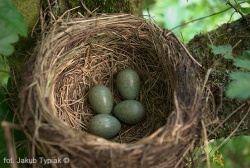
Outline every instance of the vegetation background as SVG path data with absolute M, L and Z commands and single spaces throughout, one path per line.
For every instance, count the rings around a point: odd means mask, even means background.
M 172 30 L 179 38 L 182 42 L 186 43 L 198 34 L 205 33 L 216 28 L 221 25 L 229 23 L 240 18 L 242 16 L 228 5 L 226 0 L 208 0 L 204 1 L 198 0 L 144 0 L 144 5 L 143 14 L 145 18 L 153 20 L 162 27 Z M 212 140 L 209 142 L 208 151 L 210 154 L 211 167 L 242 168 L 250 167 L 250 136 L 240 136 L 232 138 L 224 142 L 224 138 L 217 140 Z M 5 100 L 4 94 L 7 87 L 9 76 L 9 68 L 7 59 L 1 51 L 1 47 L 8 41 L 1 40 L 4 34 L 1 22 L 2 19 L 10 19 L 15 20 L 16 17 L 19 22 L 25 23 L 23 18 L 18 14 L 11 14 L 4 17 L 5 13 L 1 10 L 4 6 L 4 1 L 9 1 L 9 7 L 14 11 L 18 9 L 13 5 L 12 5 L 10 0 L 4 0 L 0 2 L 0 86 L 0 120 L 11 119 L 13 115 L 6 112 L 11 111 L 7 106 L 4 100 Z M 239 0 L 237 1 L 232 1 L 232 4 L 244 13 L 249 14 L 250 12 L 250 0 Z M 7 167 L 2 165 L 3 159 L 6 155 L 6 147 L 3 142 L 4 142 L 3 130 L 1 128 L 0 133 L 0 140 L 1 144 L 0 149 L 0 167 Z M 13 29 L 14 34 L 18 35 L 26 36 L 27 29 L 25 25 L 23 27 L 23 32 Z M 200 147 L 197 151 L 204 156 L 204 161 L 206 160 L 205 153 L 205 147 Z M 19 40 L 15 38 L 8 43 L 13 44 Z M 205 167 L 208 165 L 201 162 L 199 167 Z M 19 150 L 21 151 L 20 155 L 24 155 L 24 150 Z M 8 114 L 7 118 L 6 118 L 6 114 Z
M 180 40 L 186 43 L 192 39 L 197 35 L 210 31 L 217 28 L 222 25 L 225 25 L 240 18 L 242 16 L 228 5 L 226 0 L 208 0 L 204 1 L 198 0 L 145 0 L 143 14 L 147 17 L 151 18 L 161 26 L 171 30 L 178 36 Z M 213 140 L 209 142 L 208 151 L 210 153 L 210 157 L 211 167 L 239 168 L 245 168 L 250 167 L 250 136 L 238 136 L 225 141 L 225 137 L 218 140 Z M 250 1 L 246 1 L 229 1 L 234 5 L 240 10 L 241 7 L 244 8 L 246 14 L 249 14 L 250 5 Z M 200 163 L 199 167 L 207 167 L 208 164 Z M 201 147 L 202 152 L 205 156 L 205 148 Z M 216 147 L 221 146 L 218 148 Z

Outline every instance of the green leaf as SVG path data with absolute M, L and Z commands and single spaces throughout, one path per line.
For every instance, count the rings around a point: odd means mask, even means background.
M 14 113 L 9 106 L 7 101 L 6 100 L 6 90 L 4 87 L 0 86 L 0 123 L 3 121 L 13 122 L 14 118 Z M 12 130 L 11 133 L 13 139 L 15 143 L 16 151 L 17 158 L 25 158 L 26 155 L 27 157 L 27 144 L 24 143 L 26 139 L 24 134 L 23 133 L 23 132 L 16 130 Z M 10 164 L 4 163 L 4 158 L 9 158 L 8 156 L 8 152 L 3 128 L 0 125 L 0 167 L 9 168 L 10 166 Z
M 245 50 L 247 51 L 244 51 L 242 56 L 241 57 L 245 59 L 250 59 L 250 50 Z
M 16 5 L 10 0 L 1 0 L 0 3 L 0 19 L 3 24 L 8 28 L 12 30 L 14 32 L 26 37 L 27 35 L 27 30 L 25 20 L 23 16 L 17 9 Z
M 245 51 L 242 56 L 239 57 L 234 60 L 234 64 L 235 66 L 249 70 L 250 70 L 250 51 Z
M 6 92 L 4 88 L 1 85 L 0 88 L 0 123 L 7 118 L 6 117 L 6 116 L 8 112 L 10 109 L 8 105 L 6 104 L 4 100 L 5 100 L 5 96 Z M 7 167 L 7 165 L 3 162 L 4 158 L 8 156 L 7 148 L 6 143 L 6 141 L 4 135 L 4 131 L 2 127 L 0 125 L 0 142 L 1 140 L 0 147 L 0 159 L 1 159 L 0 163 L 0 167 Z M 10 167 L 9 165 L 8 167 Z
M 244 1 L 241 3 L 236 5 L 236 6 L 241 12 L 245 14 L 249 14 L 250 12 L 250 2 L 245 0 L 246 1 Z
M 248 7 L 244 8 L 241 8 L 241 12 L 245 14 L 249 14 L 250 12 L 250 8 Z
M 0 3 L 0 50 L 0 54 L 7 56 L 11 55 L 14 51 L 14 47 L 11 45 L 18 41 L 19 37 L 18 38 L 18 34 L 25 37 L 27 36 L 27 29 L 24 17 L 23 16 L 20 12 L 18 12 L 17 8 L 13 2 L 9 0 L 1 0 Z
M 10 32 L 6 27 L 4 27 L 1 29 L 0 36 L 0 53 L 6 56 L 7 56 L 11 55 L 14 51 L 14 47 L 11 45 L 16 42 L 17 42 L 19 38 L 18 35 L 18 34 Z M 3 24 L 0 24 L 0 27 L 2 27 L 1 25 Z
M 235 4 L 235 7 L 238 9 L 242 9 L 242 6 L 239 4 Z
M 233 80 L 228 86 L 228 88 L 226 94 L 229 98 L 236 98 L 242 100 L 244 100 L 250 97 L 250 92 L 249 88 L 250 80 L 250 74 L 245 72 L 233 72 L 235 73 L 231 73 L 230 76 Z
M 224 58 L 229 59 L 234 59 L 234 57 L 232 55 L 232 46 L 228 44 L 219 46 L 210 45 L 208 46 L 212 49 L 212 53 L 217 54 L 219 54 L 223 56 Z

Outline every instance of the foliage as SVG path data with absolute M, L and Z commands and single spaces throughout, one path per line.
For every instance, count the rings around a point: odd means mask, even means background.
M 155 0 L 155 3 L 151 4 L 147 1 L 151 0 L 145 0 L 148 5 L 149 13 L 145 10 L 143 15 L 150 15 L 150 17 L 163 27 L 171 30 L 181 39 L 185 42 L 187 42 L 191 39 L 196 35 L 200 33 L 206 32 L 216 28 L 218 26 L 237 19 L 241 16 L 239 14 L 234 12 L 235 10 L 226 5 L 226 0 L 222 0 L 218 1 L 210 0 L 203 1 L 195 0 L 169 0 L 166 2 L 162 0 Z
M 244 0 L 237 2 L 236 0 L 235 2 L 235 6 L 238 10 L 244 14 L 250 14 L 250 0 Z
M 250 141 L 250 137 L 248 136 L 239 136 L 241 137 L 237 137 L 233 138 L 226 142 L 224 138 L 214 141 L 209 143 L 208 148 L 210 163 L 211 167 L 214 168 L 232 168 L 239 167 L 239 162 L 241 166 L 242 167 L 248 167 L 249 164 L 250 166 L 250 147 L 249 149 Z M 201 168 L 207 167 L 207 163 L 206 162 L 202 162 L 199 166 Z M 203 152 L 205 155 L 205 152 L 203 148 Z M 219 149 L 218 146 L 222 146 Z
M 84 3 L 87 8 L 94 14 L 99 13 L 121 13 L 119 12 L 129 13 L 133 12 L 133 1 L 127 0 L 90 0 L 85 0 Z M 79 0 L 68 0 L 68 3 L 72 8 L 75 7 L 79 6 Z M 131 6 L 132 4 L 132 8 Z M 81 12 L 83 12 L 82 10 Z M 87 14 L 86 12 L 85 14 Z
M 11 120 L 13 116 L 7 115 L 12 113 L 8 113 L 10 112 L 10 109 L 8 105 L 5 100 L 5 94 L 6 94 L 5 90 L 1 85 L 0 88 L 0 122 L 2 122 L 4 120 Z M 0 167 L 5 167 L 7 166 L 3 163 L 3 159 L 8 156 L 6 143 L 4 135 L 4 131 L 2 127 L 0 127 L 0 141 L 1 139 L 0 148 L 0 159 L 1 159 L 0 163 Z
M 222 0 L 217 1 L 211 0 L 202 1 L 196 0 L 168 0 L 167 2 L 162 0 L 145 0 L 144 14 L 153 20 L 160 25 L 171 30 L 181 39 L 185 42 L 187 42 L 197 34 L 206 32 L 216 28 L 218 26 L 235 20 L 241 17 L 241 16 L 236 10 L 244 14 L 249 14 L 250 0 Z M 222 142 L 222 140 L 215 141 L 209 145 L 210 166 L 214 168 L 216 167 L 220 168 L 224 167 L 228 168 L 241 167 L 249 167 L 250 163 L 250 151 L 248 147 L 250 144 L 250 136 L 240 136 L 232 139 L 224 146 L 214 152 L 211 151 Z M 243 57 L 238 57 L 234 58 L 232 55 L 232 46 L 226 44 L 221 46 L 210 46 L 213 53 L 223 55 L 225 58 L 234 60 L 234 65 L 241 68 L 241 72 L 236 72 L 232 73 L 231 77 L 233 81 L 231 83 L 228 87 L 227 95 L 231 97 L 236 97 L 245 98 L 249 94 L 249 89 L 246 89 L 247 82 L 249 87 L 250 80 L 236 73 L 249 74 L 246 67 L 250 67 L 249 60 L 247 57 L 247 51 L 243 53 Z M 231 7 L 226 3 L 229 1 L 235 8 L 235 9 Z M 203 166 L 201 162 L 202 168 L 207 166 L 206 162 Z M 241 96 L 242 92 L 248 92 L 243 95 Z M 199 149 L 204 148 L 205 147 L 199 147 Z
M 224 56 L 225 58 L 229 59 L 233 59 L 232 52 L 232 46 L 228 44 L 224 45 L 218 46 L 209 45 L 209 47 L 213 50 L 211 51 L 215 54 L 220 54 Z
M 24 18 L 22 14 L 17 11 L 17 8 L 14 3 L 10 0 L 1 0 L 0 3 L 0 60 L 0 76 L 1 74 L 0 83 L 0 122 L 5 121 L 13 122 L 14 118 L 14 114 L 10 107 L 9 108 L 6 89 L 2 85 L 7 83 L 8 71 L 8 67 L 6 63 L 7 62 L 4 56 L 9 56 L 13 54 L 14 48 L 13 44 L 19 40 L 19 35 L 26 37 L 27 35 L 27 30 Z M 4 131 L 2 127 L 0 127 L 0 142 L 1 140 L 0 147 L 0 167 L 10 167 L 10 165 L 6 165 L 3 161 L 4 158 L 8 156 L 7 152 L 7 148 L 4 135 Z M 15 142 L 22 141 L 24 137 L 22 132 L 12 131 L 12 135 L 14 136 Z M 24 150 L 18 150 L 18 156 L 24 155 Z M 9 86 L 8 89 L 12 89 Z
M 9 75 L 9 66 L 6 64 L 7 60 L 6 62 L 6 57 L 0 56 L 0 87 L 2 84 L 2 86 L 7 84 L 8 79 Z
M 240 100 L 245 100 L 249 98 L 250 98 L 250 92 L 249 88 L 250 78 L 250 72 L 249 74 L 250 68 L 250 51 L 244 51 L 243 55 L 242 56 L 238 56 L 234 58 L 232 54 L 232 46 L 228 44 L 224 45 L 218 46 L 209 45 L 209 46 L 214 54 L 218 54 L 222 55 L 225 59 L 230 59 L 234 61 L 234 65 L 239 68 L 240 68 L 241 71 L 237 72 L 232 72 L 230 75 L 231 80 L 232 78 L 232 82 L 229 83 L 226 94 L 230 98 L 236 98 Z
M 4 103 L 5 96 L 5 92 L 3 87 L 1 85 L 0 87 L 0 113 L 1 111 L 0 116 L 0 121 L 3 121 L 5 118 L 7 110 L 8 111 L 9 111 L 9 107 L 6 103 L 5 101 Z M 0 138 L 1 140 L 4 139 L 3 136 L 3 130 L 1 126 L 0 129 Z M 0 150 L 1 150 L 0 153 L 3 152 L 1 149 L 3 149 L 3 145 L 4 147 L 5 143 L 0 143 L 1 144 L 0 146 Z
M 9 56 L 14 52 L 14 48 L 12 44 L 18 41 L 19 37 L 18 34 L 19 34 L 26 37 L 27 35 L 27 30 L 24 18 L 17 10 L 17 8 L 14 4 L 14 3 L 9 0 L 1 0 L 0 3 L 0 30 L 1 28 L 0 35 L 0 54 L 1 54 L 5 56 Z
M 150 17 L 163 27 L 170 29 L 173 29 L 174 33 L 186 42 L 190 40 L 195 35 L 201 32 L 208 31 L 215 28 L 219 25 L 226 23 L 239 18 L 241 15 L 233 15 L 235 10 L 226 5 L 227 0 L 216 1 L 212 0 L 201 1 L 197 0 L 171 0 L 165 1 L 161 0 L 143 0 L 147 2 L 151 1 L 151 3 L 147 3 L 146 8 L 149 8 L 149 14 L 145 9 L 144 15 L 150 14 Z M 16 6 L 9 0 L 0 0 L 0 55 L 9 56 L 14 52 L 13 44 L 18 41 L 19 37 L 18 34 L 25 37 L 27 34 L 27 30 L 23 16 L 18 12 Z M 249 85 L 250 81 L 249 66 L 250 68 L 250 51 L 245 51 L 241 56 L 233 58 L 232 53 L 232 47 L 229 45 L 225 45 L 221 46 L 210 46 L 213 53 L 223 55 L 225 58 L 234 60 L 234 66 L 241 68 L 241 72 L 233 72 L 230 76 L 233 81 L 228 85 L 227 96 L 234 98 L 245 99 L 250 97 Z M 250 146 L 250 137 L 244 137 L 242 136 L 231 140 L 224 146 L 215 152 L 211 152 L 210 155 L 211 162 L 214 167 L 228 167 L 226 168 L 237 167 L 240 162 L 242 166 L 250 165 L 250 149 L 246 147 Z M 13 114 L 6 101 L 6 95 L 5 88 L 0 86 L 0 121 L 4 120 L 13 121 Z M 250 14 L 250 0 L 236 0 L 232 2 L 236 9 L 237 9 L 244 14 Z M 7 167 L 2 163 L 2 158 L 7 155 L 6 146 L 4 142 L 3 130 L 0 126 L 0 167 Z M 0 71 L 6 71 L 7 69 L 4 57 L 0 57 Z M 209 145 L 209 151 L 211 151 L 224 140 L 219 140 Z M 97 9 L 94 3 L 91 10 Z M 22 135 L 15 133 L 16 137 L 22 137 Z M 0 81 L 4 75 L 2 72 Z M 97 0 L 104 3 L 109 2 Z M 184 26 L 175 27 L 182 24 Z M 212 17 L 203 17 L 210 15 Z M 190 20 L 194 20 L 191 23 Z M 22 141 L 22 138 L 18 140 Z
M 250 98 L 250 89 L 249 91 L 250 75 L 249 71 L 250 69 L 250 51 L 245 51 L 242 56 L 240 56 L 234 59 L 234 65 L 242 69 L 248 71 L 246 72 L 234 72 L 230 74 L 230 76 L 233 81 L 228 85 L 227 96 L 231 98 L 237 98 L 241 100 L 245 100 L 249 98 Z
M 9 105 L 10 101 L 8 98 L 7 94 L 7 90 L 12 90 L 13 85 L 11 82 L 10 78 L 9 78 L 7 86 L 7 88 L 5 88 L 2 86 L 0 86 L 0 123 L 2 123 L 2 121 L 6 121 L 11 123 L 14 122 L 16 123 L 15 120 L 14 114 L 12 110 Z M 17 157 L 22 158 L 26 155 L 27 151 L 26 143 L 24 134 L 21 132 L 17 130 L 11 130 L 11 135 L 13 139 L 13 142 L 15 142 L 14 146 L 15 145 Z M 4 168 L 10 167 L 10 165 L 3 162 L 4 158 L 9 158 L 8 155 L 6 142 L 4 134 L 4 130 L 2 126 L 0 126 L 0 142 L 1 140 L 0 147 L 0 167 L 6 167 Z

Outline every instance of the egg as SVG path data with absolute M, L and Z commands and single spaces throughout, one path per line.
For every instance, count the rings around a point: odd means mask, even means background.
M 139 76 L 135 70 L 128 68 L 121 71 L 117 74 L 116 81 L 116 87 L 123 100 L 128 100 L 135 99 L 139 94 L 140 84 L 140 80 Z
M 126 124 L 136 124 L 142 121 L 145 117 L 145 109 L 143 105 L 139 101 L 133 100 L 126 100 L 119 102 L 114 108 L 114 113 L 115 117 L 121 121 Z
M 119 121 L 114 117 L 108 114 L 99 114 L 91 118 L 88 124 L 88 132 L 92 133 L 93 134 L 107 139 L 112 138 L 118 134 L 121 129 L 121 125 Z
M 88 94 L 89 102 L 92 108 L 96 113 L 101 114 L 107 114 L 111 113 L 113 106 L 113 97 L 112 93 L 109 88 L 106 87 L 106 86 L 99 84 L 101 85 L 96 85 L 94 86 L 90 89 Z

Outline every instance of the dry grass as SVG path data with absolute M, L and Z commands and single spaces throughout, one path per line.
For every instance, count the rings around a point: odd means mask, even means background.
M 171 32 L 163 30 L 154 24 L 141 18 L 126 14 L 115 14 L 109 15 L 103 14 L 99 16 L 88 18 L 60 19 L 51 24 L 51 28 L 44 33 L 25 68 L 20 90 L 20 108 L 18 114 L 28 137 L 32 145 L 31 156 L 36 157 L 42 155 L 49 158 L 58 158 L 70 157 L 69 167 L 153 167 L 182 167 L 186 165 L 185 157 L 194 148 L 194 144 L 198 141 L 200 137 L 198 125 L 202 109 L 200 107 L 200 85 L 196 78 L 194 62 L 185 48 Z M 89 89 L 96 84 L 103 84 L 110 88 L 114 96 L 115 103 L 121 101 L 114 86 L 116 74 L 126 67 L 133 68 L 139 75 L 142 83 L 139 97 L 137 99 L 146 107 L 146 120 L 134 126 L 122 125 L 122 131 L 114 138 L 109 140 L 94 136 L 86 132 L 86 126 L 89 120 L 94 114 L 88 102 L 87 96 Z M 64 164 L 54 164 L 53 167 L 64 167 Z

